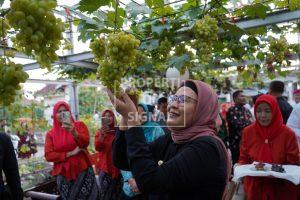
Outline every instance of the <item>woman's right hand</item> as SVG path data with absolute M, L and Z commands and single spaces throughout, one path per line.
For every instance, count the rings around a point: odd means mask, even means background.
M 128 180 L 128 183 L 131 189 L 134 193 L 140 193 L 140 192 L 136 183 L 135 179 L 132 178 Z
M 129 94 L 123 93 L 120 98 L 118 98 L 110 91 L 112 90 L 107 89 L 107 92 L 111 102 L 115 108 L 118 113 L 120 113 L 127 123 L 127 124 L 129 127 L 139 125 L 140 122 L 136 116 L 138 116 L 137 109 L 135 105 L 128 95 Z
M 69 152 L 67 152 L 67 157 L 70 157 L 78 154 L 81 150 L 79 147 L 76 147 L 75 149 Z

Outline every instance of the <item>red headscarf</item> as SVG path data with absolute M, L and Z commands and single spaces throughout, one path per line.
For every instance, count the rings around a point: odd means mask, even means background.
M 109 113 L 111 117 L 110 118 L 109 130 L 108 131 L 104 131 L 103 128 L 104 127 L 101 127 L 101 131 L 103 131 L 107 133 L 113 133 L 113 135 L 116 131 L 116 119 L 114 114 L 111 110 L 107 109 L 103 111 L 101 115 L 103 118 L 107 112 L 108 113 Z
M 217 95 L 211 86 L 201 81 L 191 80 L 187 80 L 182 82 L 181 87 L 187 82 L 193 82 L 197 89 L 198 99 L 195 111 L 193 114 L 193 122 L 190 127 L 185 128 L 180 130 L 173 129 L 170 127 L 172 138 L 174 142 L 180 144 L 191 141 L 199 137 L 206 136 L 211 136 L 215 138 L 219 141 L 222 146 L 226 158 L 227 164 L 227 184 L 231 173 L 231 160 L 228 155 L 227 150 L 223 142 L 220 138 L 216 136 L 216 123 L 218 115 L 218 99 Z M 226 186 L 224 191 L 223 200 L 227 193 Z
M 261 95 L 256 101 L 254 109 L 256 120 L 255 124 L 255 128 L 256 130 L 264 141 L 264 144 L 263 144 L 259 153 L 260 160 L 258 161 L 272 163 L 273 159 L 269 141 L 276 137 L 281 131 L 282 128 L 284 128 L 283 120 L 279 106 L 276 99 L 272 96 L 267 94 L 263 95 Z M 260 125 L 257 119 L 257 115 L 256 112 L 258 105 L 259 105 L 264 102 L 266 103 L 270 106 L 272 113 L 272 120 L 270 124 L 266 127 Z

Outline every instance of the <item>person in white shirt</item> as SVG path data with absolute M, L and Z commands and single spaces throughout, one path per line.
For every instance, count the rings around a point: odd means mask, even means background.
M 293 130 L 296 134 L 299 147 L 300 149 L 300 104 L 297 104 L 294 108 L 287 122 L 287 126 Z

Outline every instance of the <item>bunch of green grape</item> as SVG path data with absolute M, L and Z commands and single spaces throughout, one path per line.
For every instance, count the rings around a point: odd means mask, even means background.
M 62 34 L 65 29 L 65 26 L 61 19 L 57 19 L 54 15 L 53 10 L 57 5 L 56 0 L 12 0 L 10 6 L 10 10 L 6 16 L 7 19 L 11 27 L 13 27 L 17 32 L 16 37 L 11 40 L 14 42 L 14 47 L 30 56 L 34 55 L 37 61 L 41 66 L 41 67 L 51 69 L 51 63 L 58 59 L 56 52 L 59 49 L 63 35 Z
M 138 53 L 138 48 L 141 42 L 132 35 L 123 32 L 119 32 L 110 34 L 106 40 L 102 38 L 93 41 L 90 46 L 95 57 L 95 61 L 99 63 L 98 74 L 102 83 L 108 88 L 117 92 L 120 91 L 120 86 L 122 77 L 124 77 L 127 71 L 131 68 L 136 67 L 136 57 Z
M 187 51 L 185 45 L 186 44 L 181 43 L 175 46 L 175 54 L 176 56 L 180 56 L 186 53 Z
M 106 43 L 105 38 L 101 38 L 100 36 L 100 38 L 93 40 L 90 44 L 90 48 L 95 57 L 95 61 L 99 63 L 100 61 L 104 59 L 106 51 Z
M 193 27 L 193 31 L 195 38 L 195 42 L 194 40 L 193 46 L 197 51 L 197 53 L 200 63 L 207 64 L 210 60 L 212 56 L 212 51 L 213 45 L 218 39 L 218 32 L 219 28 L 218 27 L 218 23 L 216 19 L 206 15 L 201 19 L 197 21 L 196 22 Z
M 285 58 L 285 54 L 289 51 L 289 48 L 287 40 L 283 37 L 278 38 L 280 39 L 271 39 L 269 48 L 270 54 L 267 55 L 267 60 L 272 60 L 279 64 L 281 64 Z
M 21 88 L 20 83 L 24 83 L 28 78 L 29 77 L 27 73 L 23 71 L 23 66 L 19 64 L 15 64 L 15 63 L 5 58 L 0 58 L 0 104 L 7 106 L 14 102 L 14 99 L 17 94 L 18 90 L 22 89 Z
M 168 58 L 170 51 L 172 47 L 172 43 L 166 38 L 164 40 L 160 42 L 160 44 L 158 48 L 158 53 L 159 53 L 162 60 L 166 60 Z
M 143 66 L 148 63 L 150 63 L 150 60 L 148 56 L 141 51 L 138 51 L 136 55 L 136 60 L 135 62 L 136 66 Z

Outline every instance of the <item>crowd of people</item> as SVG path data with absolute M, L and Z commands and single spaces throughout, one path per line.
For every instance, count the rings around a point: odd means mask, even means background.
M 232 95 L 234 103 L 227 111 L 225 115 L 220 114 L 218 97 L 212 87 L 201 81 L 189 80 L 183 82 L 175 94 L 167 97 L 161 97 L 157 102 L 157 112 L 153 105 L 148 105 L 141 102 L 134 102 L 125 92 L 118 98 L 109 90 L 106 90 L 116 111 L 122 117 L 118 122 L 115 113 L 111 110 L 104 110 L 101 115 L 101 128 L 95 133 L 94 144 L 98 157 L 97 161 L 93 162 L 87 148 L 90 141 L 90 132 L 84 123 L 73 119 L 69 105 L 64 102 L 57 102 L 53 110 L 53 128 L 46 134 L 45 149 L 45 157 L 48 162 L 53 162 L 52 176 L 56 177 L 57 187 L 59 194 L 63 200 L 134 200 L 219 199 L 228 199 L 227 186 L 233 175 L 235 167 L 256 162 L 296 165 L 300 165 L 300 105 L 291 106 L 283 95 L 284 91 L 284 82 L 274 81 L 270 84 L 269 93 L 258 95 L 252 98 L 253 114 L 246 106 L 247 100 L 242 90 L 235 91 Z M 266 177 L 244 177 L 243 182 L 246 198 L 250 200 L 296 200 L 300 198 L 300 187 L 282 179 Z M 0 169 L 9 174 L 6 164 L 0 158 Z M 12 181 L 19 181 L 17 173 L 13 178 L 7 178 L 8 187 Z M 0 192 L 5 187 L 0 178 Z M 15 195 L 20 194 L 21 189 L 17 186 Z M 300 92 L 298 89 L 295 93 L 295 101 Z M 0 135 L 0 142 L 8 140 Z M 21 199 L 19 195 L 14 199 Z

